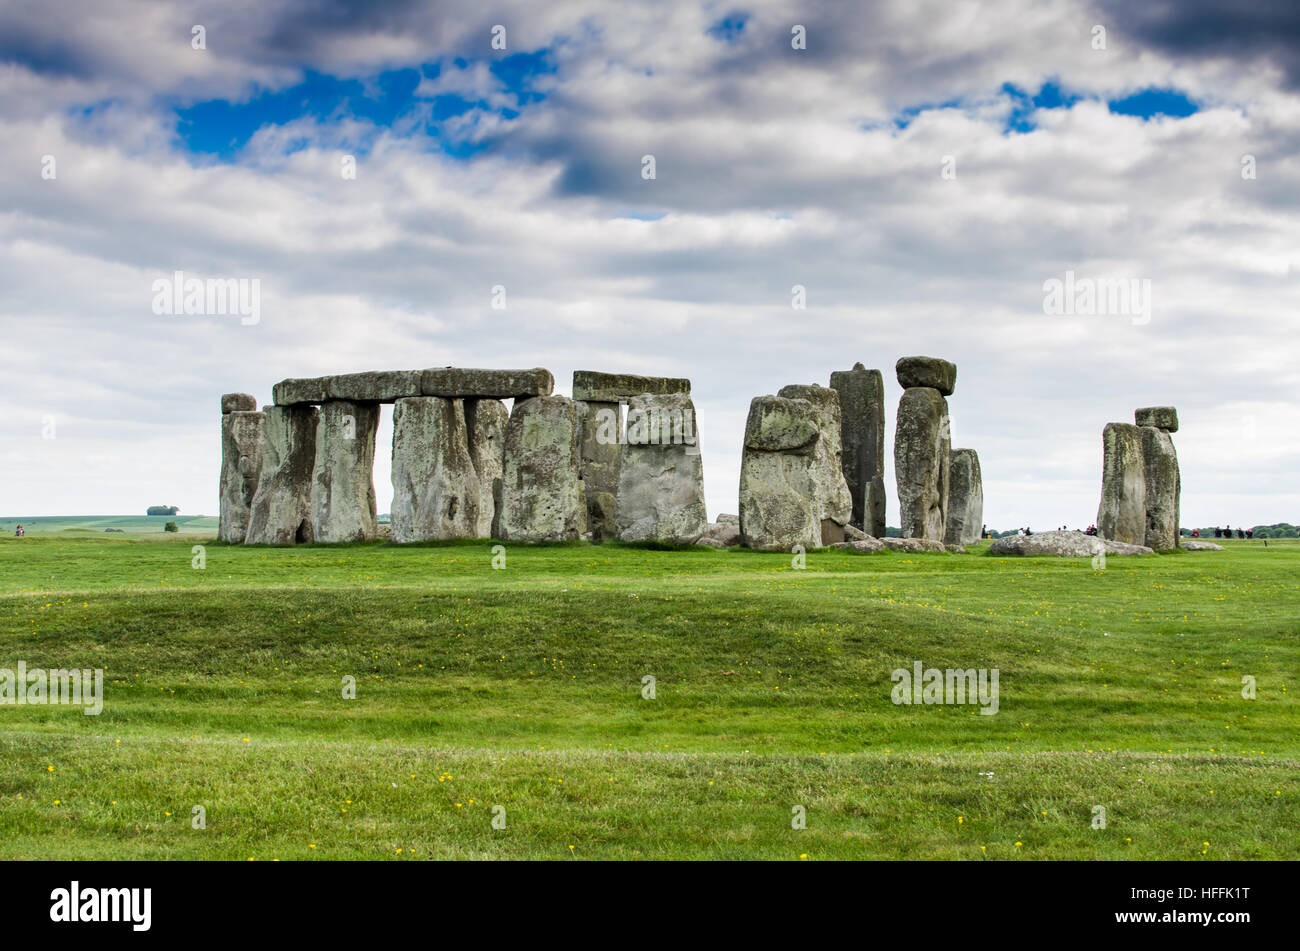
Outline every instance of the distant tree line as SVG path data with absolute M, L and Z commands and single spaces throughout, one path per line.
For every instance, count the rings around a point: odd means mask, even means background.
M 169 506 L 156 505 L 147 507 L 147 516 L 173 516 L 179 514 L 179 506 Z
M 1233 538 L 1239 528 L 1251 532 L 1254 538 L 1293 538 L 1300 537 L 1300 528 L 1290 523 L 1277 523 L 1272 525 L 1257 525 L 1253 527 L 1237 526 L 1232 527 Z M 1202 527 L 1198 529 L 1201 538 L 1214 538 L 1215 527 Z M 1184 536 L 1190 535 L 1192 530 L 1185 528 L 1181 530 Z M 1221 529 L 1225 526 L 1217 526 Z

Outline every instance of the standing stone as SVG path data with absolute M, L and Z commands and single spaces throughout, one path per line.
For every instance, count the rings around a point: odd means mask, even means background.
M 1180 477 L 1177 456 L 1169 431 L 1151 426 L 1141 426 L 1145 506 L 1145 545 L 1157 551 L 1176 549 L 1179 543 Z
M 956 545 L 968 545 L 980 540 L 983 522 L 983 505 L 982 476 L 978 456 L 974 449 L 958 449 L 953 451 L 951 460 L 945 543 Z
M 265 414 L 253 411 L 229 410 L 221 417 L 222 449 L 219 506 L 219 540 L 235 544 L 244 543 L 247 534 L 252 502 L 257 489 L 262 463 L 262 443 Z
M 1142 429 L 1134 425 L 1122 423 L 1108 423 L 1103 432 L 1103 445 L 1104 451 L 1102 493 L 1096 523 L 1099 537 L 1132 545 L 1146 545 L 1146 475 L 1144 459 Z
M 500 399 L 465 399 L 464 408 L 469 446 L 469 453 L 479 484 L 479 495 L 474 537 L 483 538 L 496 538 L 496 514 L 502 486 L 505 434 L 509 414 Z
M 438 539 L 479 537 L 482 489 L 472 457 L 464 404 L 461 400 L 436 397 L 411 397 L 397 400 L 394 407 L 391 475 L 394 493 L 390 517 L 390 537 L 395 544 Z M 480 446 L 485 449 L 485 469 L 490 468 L 491 448 L 480 435 Z M 476 424 L 486 431 L 492 409 Z
M 894 451 L 902 537 L 943 541 L 946 535 L 951 456 L 950 429 L 947 401 L 937 388 L 929 387 L 912 387 L 904 390 L 898 410 Z
M 806 400 L 816 409 L 819 433 L 819 437 L 813 447 L 811 463 L 809 471 L 812 482 L 814 515 L 821 528 L 820 544 L 827 545 L 845 540 L 844 527 L 850 523 L 852 515 L 852 498 L 842 469 L 841 414 L 839 395 L 835 389 L 814 385 L 789 385 L 779 390 L 778 397 Z
M 615 528 L 622 541 L 655 540 L 679 544 L 695 542 L 707 529 L 701 461 L 694 406 L 688 395 L 681 394 L 635 396 L 629 403 L 626 440 L 621 449 Z
M 335 400 L 323 402 L 320 410 L 311 496 L 312 522 L 315 542 L 329 543 L 373 540 L 376 536 L 376 498 L 373 482 L 373 464 L 379 413 L 378 404 Z
M 874 537 L 884 537 L 886 529 L 886 499 L 884 481 L 884 447 L 885 415 L 883 382 L 881 370 L 869 370 L 857 362 L 852 370 L 831 372 L 830 387 L 839 393 L 841 420 L 842 469 L 852 500 L 851 524 Z
M 575 401 L 561 396 L 538 396 L 515 401 L 506 429 L 502 494 L 498 533 L 502 540 L 525 542 L 576 540 L 586 534 L 586 507 L 580 474 L 578 422 Z
M 246 543 L 284 545 L 314 541 L 311 505 L 313 471 L 315 464 L 317 427 L 319 412 L 314 406 L 277 406 L 264 410 L 262 463 L 257 488 L 251 504 Z
M 790 551 L 794 546 L 802 546 L 805 550 L 822 545 L 821 523 L 814 510 L 814 491 L 811 470 L 814 451 L 821 435 L 821 412 L 807 400 L 760 395 L 752 400 L 747 420 L 739 489 L 741 538 L 748 547 L 760 550 Z
M 622 403 L 616 402 L 577 401 L 576 407 L 581 428 L 580 445 L 581 477 L 583 482 L 587 508 L 588 526 L 594 542 L 617 537 L 616 502 L 619 490 L 623 427 L 622 422 Z

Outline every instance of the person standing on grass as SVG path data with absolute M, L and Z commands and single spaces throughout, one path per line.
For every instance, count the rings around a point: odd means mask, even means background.
M 15 531 L 15 537 L 23 537 L 25 534 L 25 530 L 22 524 L 18 524 Z

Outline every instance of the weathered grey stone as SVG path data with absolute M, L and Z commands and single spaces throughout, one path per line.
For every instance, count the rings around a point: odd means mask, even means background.
M 906 538 L 922 538 L 942 541 L 946 535 L 951 453 L 949 417 L 947 402 L 936 388 L 914 387 L 905 390 L 899 404 L 894 451 L 902 536 Z
M 852 500 L 851 524 L 872 536 L 883 536 L 885 532 L 884 440 L 885 418 L 883 379 L 879 369 L 868 370 L 858 363 L 851 370 L 831 372 L 830 387 L 839 393 L 841 419 L 842 469 Z
M 219 540 L 235 544 L 244 543 L 247 532 L 252 504 L 258 484 L 262 465 L 264 413 L 252 411 L 230 410 L 221 417 L 222 453 L 219 504 Z
M 291 378 L 283 380 L 273 386 L 273 403 L 278 406 L 291 406 L 305 404 L 318 404 L 326 400 L 325 385 L 325 377 L 315 378 Z
M 1215 543 L 1199 540 L 1188 539 L 1181 542 L 1179 547 L 1191 551 L 1223 551 L 1224 547 Z
M 621 403 L 576 401 L 576 410 L 579 418 L 581 471 L 587 507 L 588 527 L 594 541 L 603 541 L 618 536 L 615 519 L 623 436 L 623 412 Z
M 800 545 L 805 551 L 820 546 L 822 535 L 820 520 L 816 519 L 811 501 L 813 494 L 809 455 L 795 452 L 768 452 L 747 447 L 743 450 L 739 495 L 741 530 L 745 545 L 756 550 L 789 551 Z
M 699 538 L 707 528 L 701 461 L 693 402 L 686 394 L 675 394 L 633 396 L 629 403 L 626 436 L 621 455 L 615 520 L 618 537 L 624 541 L 656 540 L 671 543 L 687 543 Z
M 723 548 L 727 547 L 723 541 L 708 535 L 704 535 L 694 542 L 695 545 L 714 548 Z
M 1015 535 L 996 539 L 990 545 L 988 553 L 994 555 L 1075 557 L 1091 557 L 1103 553 L 1110 555 L 1132 555 L 1151 554 L 1152 550 L 1146 547 L 1108 541 L 1099 537 L 1086 535 L 1075 531 L 1051 531 L 1028 536 Z
M 330 376 L 323 378 L 326 399 L 360 402 L 373 402 L 392 403 L 398 399 L 421 395 L 420 382 L 420 371 L 410 370 L 391 371 L 368 371 Z
M 739 488 L 740 524 L 744 543 L 754 549 L 788 551 L 798 545 L 807 550 L 822 545 L 821 520 L 814 504 L 816 496 L 812 472 L 815 447 L 821 436 L 822 411 L 807 400 L 761 395 L 752 400 L 747 420 Z
M 1177 455 L 1169 433 L 1153 426 L 1140 426 L 1144 464 L 1145 526 L 1144 545 L 1158 551 L 1169 550 L 1177 547 L 1179 539 L 1180 491 L 1180 475 Z
M 924 538 L 883 537 L 879 540 L 884 547 L 894 551 L 906 553 L 947 553 L 947 548 L 941 540 Z
M 579 370 L 573 373 L 573 400 L 600 403 L 621 403 L 630 401 L 633 397 L 648 394 L 653 395 L 682 394 L 689 395 L 691 390 L 690 380 L 682 378 L 650 377 L 627 374 L 604 373 L 595 371 Z
M 575 540 L 586 534 L 586 510 L 583 484 L 580 478 L 579 431 L 574 401 L 561 396 L 539 396 L 515 401 L 506 430 L 502 497 L 498 533 L 502 540 L 527 542 Z
M 496 399 L 466 399 L 464 404 L 470 456 L 479 484 L 479 497 L 473 537 L 488 538 L 496 537 L 496 511 L 501 492 L 504 463 L 505 430 L 508 422 L 509 414 L 502 402 Z
M 1155 553 L 1150 547 L 1140 545 L 1133 545 L 1108 539 L 1103 539 L 1103 544 L 1107 555 L 1146 555 Z
M 221 395 L 221 411 L 223 415 L 233 412 L 253 412 L 257 410 L 257 401 L 252 395 L 243 393 L 229 393 Z
M 936 389 L 944 396 L 950 396 L 955 391 L 956 369 L 954 364 L 941 358 L 922 356 L 901 357 L 896 364 L 896 374 L 899 384 L 905 389 L 917 387 L 924 387 Z
M 851 540 L 830 544 L 830 548 L 850 551 L 860 554 L 873 554 L 883 551 L 886 547 L 882 541 L 870 536 L 860 539 Z
M 437 397 L 414 397 L 397 400 L 394 410 L 391 477 L 394 491 L 391 513 L 391 539 L 397 544 L 438 539 L 481 537 L 482 486 L 471 455 L 464 401 Z
M 822 526 L 821 545 L 845 540 L 844 527 L 850 523 L 853 503 L 842 469 L 841 425 L 839 396 L 836 390 L 814 384 L 785 386 L 777 393 L 781 398 L 806 400 L 814 406 L 818 420 L 819 437 L 813 446 L 810 469 L 813 491 L 814 514 Z
M 550 371 L 543 368 L 508 370 L 482 369 L 465 369 L 447 367 L 424 369 L 420 375 L 420 391 L 422 395 L 455 398 L 469 398 L 524 399 L 536 396 L 548 396 L 553 392 L 554 380 Z
M 1175 407 L 1168 406 L 1142 408 L 1135 410 L 1135 423 L 1139 426 L 1152 426 L 1170 433 L 1177 432 L 1179 427 L 1178 415 Z
M 850 542 L 864 540 L 875 537 L 851 525 L 843 526 L 843 531 L 846 542 Z
M 945 541 L 950 545 L 967 545 L 977 542 L 981 538 L 983 510 L 982 476 L 977 453 L 971 449 L 955 449 L 951 457 Z
M 816 409 L 804 400 L 793 400 L 771 395 L 755 397 L 751 402 L 746 427 L 745 448 L 761 451 L 811 454 L 820 435 L 819 424 L 820 418 Z
M 715 540 L 723 547 L 741 544 L 742 539 L 738 522 L 732 523 L 716 523 L 709 523 L 703 537 Z
M 252 500 L 245 542 L 249 544 L 272 544 L 283 545 L 313 541 L 314 537 L 311 515 L 312 476 L 315 464 L 316 436 L 319 413 L 313 406 L 277 406 L 264 410 L 262 462 L 257 489 Z
M 1102 492 L 1096 523 L 1099 537 L 1134 545 L 1144 545 L 1146 537 L 1146 485 L 1142 432 L 1138 426 L 1122 423 L 1109 423 L 1103 430 L 1103 446 L 1104 450 Z
M 738 527 L 740 523 L 739 514 L 719 514 L 716 518 L 716 523 L 720 525 L 733 525 Z
M 321 405 L 316 440 L 311 502 L 314 541 L 328 543 L 373 540 L 376 535 L 376 498 L 373 483 L 373 463 L 379 415 L 378 404 L 330 400 Z
M 967 554 L 967 550 L 963 545 L 954 543 L 947 543 L 945 546 L 946 551 L 953 554 Z

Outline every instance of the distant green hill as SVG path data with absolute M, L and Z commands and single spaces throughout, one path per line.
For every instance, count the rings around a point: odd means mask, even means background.
M 182 534 L 216 535 L 219 519 L 215 516 L 181 516 L 110 515 L 106 516 L 52 516 L 30 517 L 12 516 L 0 517 L 0 534 L 12 536 L 18 524 L 22 524 L 28 535 L 100 535 L 104 534 L 143 535 L 163 534 L 165 524 L 170 521 L 176 522 Z

